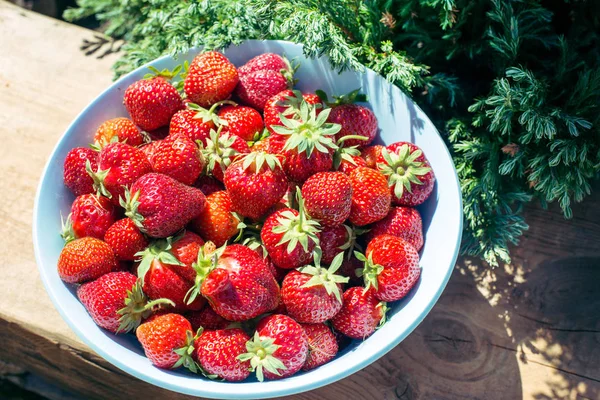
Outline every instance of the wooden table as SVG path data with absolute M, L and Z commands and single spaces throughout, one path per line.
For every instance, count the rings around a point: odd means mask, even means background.
M 491 270 L 476 259 L 461 259 L 442 297 L 429 316 L 404 342 L 373 365 L 335 384 L 293 397 L 297 399 L 501 399 L 600 398 L 600 199 L 597 191 L 585 204 L 576 207 L 574 220 L 565 222 L 556 206 L 545 212 L 534 206 L 526 211 L 531 228 L 515 250 L 513 265 Z M 0 184 L 5 194 L 0 202 L 0 230 L 2 257 L 0 261 L 2 300 L 0 304 L 0 374 L 25 384 L 35 375 L 52 384 L 52 398 L 143 398 L 182 399 L 186 397 L 153 387 L 118 370 L 95 354 L 76 338 L 54 309 L 39 280 L 31 242 L 31 227 L 34 192 L 44 164 L 54 144 L 77 113 L 111 81 L 110 65 L 117 59 L 114 54 L 100 59 L 85 55 L 80 49 L 83 39 L 93 40 L 94 32 L 22 10 L 0 0 L 0 138 Z

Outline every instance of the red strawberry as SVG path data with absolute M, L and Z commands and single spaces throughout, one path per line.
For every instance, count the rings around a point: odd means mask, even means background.
M 380 157 L 381 151 L 385 146 L 379 145 L 368 146 L 363 148 L 361 152 L 361 156 L 365 161 L 367 167 L 374 169 L 378 168 L 377 167 L 378 158 Z
M 347 159 L 346 158 L 342 159 L 340 164 L 338 168 L 339 171 L 348 175 L 355 169 L 361 167 L 366 167 L 366 163 L 364 159 L 357 155 L 349 155 Z
M 293 375 L 301 369 L 305 362 L 308 354 L 308 339 L 301 325 L 288 316 L 275 314 L 262 319 L 259 323 L 255 335 L 246 345 L 247 352 L 237 357 L 242 361 L 250 361 L 251 371 L 256 373 L 258 381 L 263 381 L 265 377 L 269 379 L 279 379 Z
M 387 216 L 383 219 L 374 223 L 367 235 L 366 241 L 369 242 L 374 238 L 383 234 L 388 234 L 402 238 L 412 244 L 418 252 L 422 247 L 424 242 L 423 235 L 422 220 L 420 214 L 416 209 L 409 207 L 392 207 Z
M 188 301 L 193 301 L 201 291 L 202 296 L 207 298 L 214 311 L 226 319 L 233 321 L 242 321 L 247 320 L 274 309 L 279 301 L 279 288 L 273 276 L 270 272 L 263 258 L 255 251 L 242 245 L 236 244 L 217 249 L 215 254 L 205 250 L 199 253 L 198 261 L 194 266 L 198 274 L 195 288 L 190 293 Z
M 301 324 L 307 336 L 309 351 L 308 356 L 302 370 L 307 371 L 311 370 L 332 360 L 337 353 L 339 348 L 335 336 L 329 327 L 324 324 Z
M 353 189 L 351 210 L 349 218 L 352 223 L 358 226 L 363 226 L 374 222 L 384 218 L 388 213 L 390 209 L 391 197 L 386 178 L 378 171 L 365 167 L 361 167 L 352 171 L 349 176 Z
M 111 142 L 114 137 L 118 137 L 118 141 L 126 143 L 132 146 L 140 146 L 144 141 L 144 137 L 138 127 L 128 118 L 119 117 L 119 118 L 110 119 L 101 124 L 94 135 L 94 142 L 101 147 L 102 147 Z
M 172 265 L 171 268 L 182 277 L 192 283 L 196 280 L 196 272 L 193 267 L 193 265 L 197 260 L 199 251 L 205 243 L 202 237 L 188 230 L 181 235 L 179 235 L 173 239 L 171 252 L 181 264 L 179 265 Z
M 186 317 L 190 322 L 193 328 L 193 331 L 197 331 L 201 326 L 205 331 L 210 330 L 216 330 L 225 329 L 232 323 L 219 315 L 208 305 L 199 311 L 193 311 L 186 313 Z
M 262 111 L 265 107 L 265 105 L 270 98 L 284 90 L 290 89 L 293 84 L 288 78 L 278 71 L 261 70 L 242 75 L 236 88 L 235 95 L 245 104 Z
M 112 203 L 106 197 L 87 194 L 86 195 L 78 196 L 73 203 L 71 208 L 71 212 L 68 216 L 66 226 L 63 227 L 63 238 L 67 241 L 78 238 L 89 236 L 102 239 L 105 233 L 114 222 L 116 218 L 116 211 Z
M 210 139 L 207 139 L 206 144 L 201 150 L 206 162 L 206 167 L 207 173 L 212 174 L 217 180 L 223 181 L 225 171 L 229 166 L 233 162 L 242 154 L 248 154 L 250 150 L 246 142 L 238 136 L 228 133 L 221 134 L 213 130 L 210 135 Z
M 363 287 L 351 287 L 343 295 L 343 306 L 339 313 L 332 319 L 332 324 L 335 330 L 350 338 L 359 339 L 364 339 L 374 333 L 377 327 L 385 322 L 385 314 L 387 310 L 386 303 L 382 303 L 376 298 L 374 289 L 365 290 Z
M 135 254 L 143 250 L 148 246 L 148 242 L 145 236 L 140 231 L 133 221 L 129 218 L 123 218 L 123 219 L 116 221 L 106 232 L 104 236 L 105 243 L 109 244 L 118 260 L 131 261 L 137 260 Z
M 138 148 L 143 151 L 149 161 L 152 158 L 158 147 L 162 141 L 162 139 L 160 140 L 155 140 L 146 144 L 142 146 Z
M 319 244 L 319 223 L 314 220 L 307 219 L 304 210 L 302 197 L 299 196 L 299 211 L 289 208 L 284 208 L 273 213 L 266 219 L 261 231 L 261 239 L 273 263 L 278 267 L 286 269 L 293 269 L 307 264 L 311 259 L 314 248 Z
M 67 155 L 64 162 L 64 169 L 63 176 L 65 185 L 77 196 L 95 192 L 93 185 L 94 183 L 92 177 L 86 172 L 86 164 L 90 163 L 90 169 L 96 169 L 98 153 L 90 148 L 77 147 L 70 150 Z
M 343 283 L 347 283 L 349 278 L 334 274 L 341 265 L 343 258 L 343 253 L 339 253 L 334 259 L 328 270 L 320 266 L 320 252 L 315 251 L 314 266 L 307 266 L 289 272 L 283 280 L 281 291 L 282 300 L 285 305 L 288 315 L 298 322 L 305 323 L 321 323 L 331 318 L 338 313 L 342 306 L 341 292 Z
M 206 197 L 213 193 L 218 191 L 225 190 L 224 184 L 213 177 L 205 175 L 201 175 L 198 179 L 194 184 L 194 186 L 201 190 Z
M 237 69 L 229 61 L 223 54 L 212 51 L 197 55 L 192 62 L 184 81 L 184 90 L 190 100 L 191 101 L 205 108 L 229 97 L 235 88 L 239 80 Z
M 263 130 L 264 126 L 262 117 L 258 111 L 250 107 L 235 105 L 226 105 L 219 110 L 218 115 L 221 120 L 227 122 L 224 126 L 224 132 L 228 132 L 237 136 L 246 141 L 251 141 L 256 140 Z
M 320 247 L 322 251 L 322 262 L 325 264 L 330 264 L 338 253 L 343 252 L 347 250 L 351 251 L 355 244 L 356 238 L 354 230 L 347 225 L 344 224 L 333 227 L 324 227 L 320 234 Z
M 271 134 L 277 134 L 274 130 L 274 126 L 284 126 L 279 116 L 282 114 L 288 117 L 292 117 L 298 114 L 300 109 L 300 105 L 304 100 L 308 105 L 315 106 L 317 116 L 323 108 L 323 104 L 318 96 L 314 94 L 301 93 L 300 91 L 284 90 L 268 100 L 264 108 L 264 122 L 265 126 Z
M 278 203 L 287 190 L 288 183 L 278 158 L 272 155 L 261 152 L 252 152 L 229 166 L 224 175 L 224 182 L 233 204 L 233 210 L 243 216 L 256 220 L 262 216 L 274 205 Z
M 88 236 L 68 242 L 62 250 L 59 257 L 57 265 L 58 273 L 61 279 L 68 283 L 81 283 L 96 279 L 105 274 L 117 269 L 117 262 L 110 246 L 101 240 Z
M 350 180 L 348 176 L 340 172 L 320 172 L 313 175 L 305 181 L 302 187 L 302 193 L 307 214 L 313 218 L 318 220 L 322 226 L 331 227 L 340 225 L 349 217 L 352 200 L 352 188 Z
M 143 79 L 133 83 L 126 89 L 124 97 L 124 104 L 128 111 L 134 123 L 143 129 L 149 131 L 168 125 L 172 116 L 184 106 L 181 97 L 175 87 L 162 77 L 158 76 L 147 79 Z
M 239 220 L 232 212 L 232 203 L 227 191 L 219 191 L 207 196 L 206 200 L 207 204 L 198 217 L 192 220 L 190 225 L 192 229 L 199 233 L 205 240 L 214 242 L 217 247 L 222 246 L 225 242 L 237 234 L 239 230 L 238 228 Z
M 392 195 L 392 201 L 394 205 L 412 206 L 416 206 L 423 203 L 432 193 L 435 181 L 435 176 L 428 161 L 419 147 L 409 142 L 398 142 L 388 146 L 383 149 L 377 159 L 377 168 L 387 177 Z
M 369 109 L 363 106 L 355 104 L 344 104 L 333 107 L 328 120 L 329 122 L 341 125 L 341 129 L 336 135 L 336 141 L 346 136 L 361 136 L 367 138 L 367 140 L 351 139 L 344 141 L 344 147 L 357 146 L 363 146 L 368 145 L 376 138 L 378 127 L 377 120 L 373 112 Z
M 274 53 L 263 53 L 251 59 L 238 69 L 239 75 L 245 75 L 256 71 L 267 70 L 279 72 L 283 73 L 282 70 L 292 71 L 293 69 L 289 62 L 286 58 Z
M 125 208 L 125 214 L 133 220 L 141 231 L 153 237 L 163 238 L 174 234 L 184 227 L 188 222 L 199 215 L 205 205 L 205 197 L 199 189 L 187 186 L 166 175 L 155 173 L 150 173 L 139 178 L 125 194 L 125 198 L 121 205 Z
M 216 108 L 221 104 L 217 103 L 209 109 L 203 108 L 193 103 L 187 103 L 187 108 L 179 111 L 172 117 L 170 124 L 169 134 L 173 136 L 178 135 L 183 135 L 189 138 L 195 143 L 199 141 L 205 144 L 212 130 L 216 129 L 216 124 L 221 123 L 221 121 L 215 112 Z
M 97 171 L 87 170 L 94 181 L 94 187 L 97 192 L 111 199 L 114 205 L 118 205 L 122 196 L 124 195 L 125 189 L 131 186 L 137 179 L 150 172 L 152 172 L 152 168 L 144 152 L 137 148 L 124 143 L 117 142 L 109 144 L 102 149 L 99 155 Z
M 137 277 L 129 272 L 110 272 L 91 282 L 86 283 L 80 286 L 77 291 L 77 296 L 97 325 L 114 333 L 126 333 L 135 329 L 140 325 L 141 321 L 151 315 L 154 307 L 159 304 L 173 304 L 164 298 L 149 303 L 146 297 L 137 281 Z
M 242 329 L 237 328 L 233 329 L 228 329 L 204 331 L 194 344 L 195 349 L 193 357 L 195 357 L 206 372 L 230 382 L 241 381 L 248 377 L 250 373 L 250 365 L 249 361 L 240 361 L 237 357 L 246 352 L 246 343 L 251 339 Z
M 182 357 L 175 350 L 187 347 L 190 343 L 188 331 L 191 333 L 191 324 L 181 315 L 172 313 L 168 313 L 151 318 L 139 326 L 136 330 L 136 336 L 143 348 L 147 358 L 157 367 L 166 369 L 175 367 Z
M 197 145 L 190 139 L 186 136 L 182 135 L 170 136 L 159 142 L 149 160 L 154 172 L 165 174 L 187 185 L 192 185 L 200 175 L 204 167 L 204 159 Z
M 356 252 L 356 256 L 359 260 L 364 262 L 364 269 L 356 272 L 364 277 L 366 288 L 372 287 L 375 289 L 375 297 L 383 301 L 396 301 L 406 296 L 418 280 L 420 275 L 419 258 L 418 252 L 410 243 L 399 237 L 388 235 L 382 235 L 373 239 L 368 245 L 366 251 L 366 256 Z

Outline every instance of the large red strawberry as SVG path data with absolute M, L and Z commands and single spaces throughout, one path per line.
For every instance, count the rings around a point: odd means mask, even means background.
M 239 232 L 238 225 L 240 221 L 232 211 L 232 203 L 227 191 L 218 191 L 207 196 L 206 200 L 207 204 L 198 217 L 192 220 L 190 224 L 191 228 L 202 236 L 205 240 L 214 242 L 217 247 L 222 246 L 225 242 L 234 236 Z
M 287 190 L 288 182 L 279 160 L 277 157 L 263 152 L 252 152 L 230 165 L 224 173 L 224 182 L 233 204 L 233 210 L 243 216 L 256 220 L 263 216 L 271 207 L 278 203 Z
M 242 75 L 236 88 L 235 94 L 243 103 L 259 110 L 263 110 L 267 102 L 270 98 L 284 90 L 290 89 L 293 84 L 289 77 L 284 76 L 281 72 L 277 71 L 264 70 L 261 70 Z
M 279 379 L 293 375 L 301 369 L 305 362 L 308 355 L 308 339 L 301 325 L 288 316 L 275 314 L 262 319 L 259 323 L 254 336 L 246 345 L 247 352 L 237 357 L 242 361 L 250 361 L 251 371 L 256 372 L 257 380 L 262 381 L 266 379 Z
M 121 142 L 107 144 L 101 151 L 98 158 L 98 167 L 96 171 L 89 169 L 88 172 L 93 179 L 94 183 L 94 189 L 100 194 L 110 198 L 113 203 L 118 205 L 122 196 L 124 195 L 125 189 L 129 187 L 139 178 L 152 171 L 152 167 L 147 158 L 144 152 L 137 148 Z
M 364 147 L 361 151 L 361 157 L 366 161 L 366 166 L 373 169 L 377 168 L 377 161 L 381 154 L 382 149 L 386 147 L 382 145 L 372 145 Z
M 305 181 L 302 187 L 302 194 L 304 201 L 306 212 L 313 218 L 318 220 L 322 226 L 331 227 L 340 225 L 349 217 L 352 200 L 352 186 L 348 176 L 340 172 L 320 172 L 313 175 Z
M 220 133 L 221 129 L 216 132 L 211 130 L 210 137 L 206 142 L 201 151 L 206 161 L 206 172 L 215 177 L 218 181 L 223 181 L 225 171 L 229 166 L 233 162 L 242 155 L 250 152 L 248 145 L 243 139 L 236 135 L 229 133 Z
M 296 90 L 284 90 L 269 99 L 265 105 L 263 114 L 265 126 L 272 135 L 277 134 L 274 130 L 274 126 L 283 126 L 280 116 L 293 117 L 298 115 L 300 108 L 300 104 L 304 101 L 311 106 L 315 106 L 317 115 L 323 109 L 323 105 L 319 97 L 314 94 L 302 93 Z
M 152 317 L 140 325 L 136 330 L 136 336 L 143 348 L 147 358 L 157 367 L 166 369 L 175 367 L 182 357 L 175 351 L 190 346 L 190 341 L 193 341 L 193 335 L 191 335 L 191 324 L 182 315 L 171 313 Z
M 390 209 L 391 197 L 386 178 L 378 171 L 365 167 L 361 167 L 352 171 L 349 175 L 353 190 L 351 210 L 349 220 L 354 224 L 358 226 L 363 226 L 374 222 L 384 218 L 388 213 Z
M 74 239 L 88 236 L 103 239 L 105 233 L 114 222 L 116 218 L 117 213 L 112 203 L 105 197 L 92 194 L 85 194 L 87 195 L 78 196 L 73 203 L 66 224 L 63 225 L 63 230 L 62 235 L 66 242 Z
M 186 230 L 183 234 L 179 234 L 177 237 L 173 238 L 171 252 L 180 263 L 180 264 L 170 266 L 173 270 L 185 279 L 193 283 L 196 278 L 196 272 L 193 267 L 193 265 L 197 260 L 199 251 L 205 243 L 203 239 L 192 231 Z
M 203 328 L 204 331 L 211 330 L 218 330 L 227 328 L 232 323 L 219 315 L 208 305 L 201 310 L 197 311 L 191 311 L 185 314 L 186 318 L 189 320 L 193 327 L 193 331 L 197 331 L 199 328 Z
M 194 300 L 200 293 L 207 299 L 214 310 L 223 317 L 231 321 L 242 321 L 254 318 L 263 313 L 273 310 L 279 304 L 279 288 L 275 279 L 269 270 L 264 260 L 258 253 L 243 245 L 235 244 L 220 248 L 214 252 L 204 251 L 199 252 L 198 262 L 194 266 L 198 274 L 194 290 L 190 292 L 189 301 Z
M 97 163 L 98 153 L 90 148 L 77 147 L 70 150 L 67 155 L 64 162 L 63 177 L 65 185 L 77 196 L 95 192 L 94 191 L 94 182 L 92 178 L 88 173 L 86 169 L 86 164 L 90 164 L 89 169 L 97 170 Z
M 348 278 L 335 274 L 342 263 L 344 254 L 340 253 L 335 257 L 329 269 L 320 266 L 320 252 L 315 250 L 314 259 L 314 265 L 305 266 L 297 270 L 290 271 L 283 280 L 281 291 L 282 300 L 285 305 L 288 315 L 298 322 L 305 323 L 322 323 L 331 318 L 338 313 L 342 306 L 342 300 L 341 296 L 342 284 L 348 282 Z
M 343 306 L 339 313 L 331 319 L 332 324 L 335 330 L 350 338 L 359 339 L 364 339 L 372 334 L 378 326 L 385 322 L 385 316 L 387 309 L 386 303 L 381 302 L 376 298 L 374 289 L 365 290 L 363 287 L 352 287 L 345 291 L 343 295 Z
M 237 357 L 246 352 L 246 343 L 251 339 L 242 329 L 236 328 L 231 329 L 209 330 L 202 333 L 199 338 L 195 340 L 194 345 L 195 350 L 193 355 L 198 361 L 207 374 L 211 374 L 230 382 L 241 381 L 247 378 L 250 373 L 250 361 L 240 361 Z
M 143 251 L 148 245 L 148 241 L 135 224 L 130 218 L 124 218 L 117 221 L 105 232 L 104 241 L 109 244 L 118 260 L 129 261 L 137 260 L 136 253 Z
M 208 107 L 220 101 L 228 98 L 235 88 L 239 80 L 237 69 L 223 54 L 213 51 L 198 54 L 192 62 L 190 66 L 184 81 L 184 89 L 186 94 L 191 101 L 203 107 Z
M 356 257 L 365 264 L 362 271 L 356 271 L 363 276 L 366 287 L 374 287 L 375 295 L 378 299 L 386 302 L 399 300 L 408 294 L 420 277 L 419 257 L 418 252 L 410 243 L 399 237 L 388 235 L 381 235 L 373 239 L 368 245 L 366 251 L 366 256 L 356 252 Z
M 59 257 L 57 265 L 58 274 L 62 280 L 68 283 L 81 283 L 96 279 L 105 274 L 113 271 L 117 269 L 117 261 L 110 246 L 101 240 L 88 236 L 68 242 L 62 250 Z
M 165 174 L 187 185 L 192 185 L 197 179 L 201 173 L 204 167 L 204 159 L 197 145 L 190 139 L 186 136 L 182 135 L 170 136 L 159 142 L 152 155 L 149 160 L 154 172 Z
M 238 105 L 226 105 L 219 110 L 218 115 L 221 120 L 225 121 L 224 132 L 228 132 L 237 136 L 246 141 L 250 141 L 257 140 L 259 136 L 262 132 L 264 127 L 262 117 L 258 111 L 250 107 Z
M 412 244 L 418 252 L 422 247 L 424 242 L 423 235 L 422 220 L 420 214 L 415 208 L 407 207 L 392 207 L 387 216 L 383 219 L 376 222 L 371 226 L 369 231 L 366 236 L 366 241 L 369 242 L 374 238 L 383 234 L 387 234 L 400 237 Z
M 324 324 L 301 324 L 307 336 L 309 351 L 307 358 L 302 370 L 309 371 L 330 361 L 334 358 L 338 351 L 339 347 L 335 336 L 329 327 Z
M 199 215 L 205 205 L 205 196 L 199 189 L 187 186 L 166 175 L 155 173 L 150 173 L 139 178 L 125 194 L 125 198 L 121 205 L 125 208 L 125 214 L 134 221 L 141 231 L 153 237 L 163 238 L 174 234 L 184 227 L 188 222 Z
M 183 102 L 180 95 L 174 86 L 161 76 L 156 76 L 149 79 L 143 79 L 135 82 L 126 89 L 124 96 L 124 104 L 128 111 L 134 123 L 143 129 L 149 131 L 156 129 L 169 124 L 171 117 L 179 110 L 183 108 Z
M 98 146 L 102 147 L 114 140 L 115 136 L 118 140 L 118 141 L 126 143 L 132 146 L 139 146 L 145 141 L 142 133 L 138 127 L 128 118 L 121 117 L 108 120 L 102 123 L 98 128 L 94 136 L 94 141 Z
M 222 123 L 215 111 L 219 104 L 217 103 L 208 110 L 193 103 L 187 103 L 186 108 L 177 112 L 170 121 L 169 134 L 174 136 L 177 135 L 184 135 L 196 143 L 199 141 L 205 144 L 210 135 L 210 131 L 216 129 L 217 124 Z
M 320 226 L 318 222 L 307 218 L 304 210 L 302 197 L 298 195 L 299 199 L 299 211 L 291 208 L 283 208 L 271 214 L 265 221 L 261 231 L 261 239 L 273 263 L 278 267 L 286 269 L 293 269 L 307 264 L 312 258 L 313 251 L 319 243 L 319 236 Z
M 239 75 L 244 75 L 258 71 L 267 70 L 284 73 L 283 69 L 293 73 L 293 68 L 290 64 L 289 60 L 279 54 L 271 53 L 263 53 L 251 59 L 238 69 Z
M 406 142 L 397 142 L 388 146 L 383 149 L 377 159 L 377 168 L 385 175 L 388 180 L 392 196 L 393 205 L 416 206 L 423 203 L 432 193 L 435 181 L 435 175 L 428 161 L 420 148 L 412 143 Z
M 171 301 L 164 299 L 159 299 L 149 302 L 137 280 L 136 276 L 128 272 L 110 272 L 91 282 L 85 283 L 78 288 L 77 296 L 97 325 L 114 333 L 126 333 L 135 329 L 140 325 L 141 321 L 151 315 L 155 306 L 162 305 L 172 305 Z

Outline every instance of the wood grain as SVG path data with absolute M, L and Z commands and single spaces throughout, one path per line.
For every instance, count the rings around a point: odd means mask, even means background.
M 514 261 L 512 265 L 492 270 L 477 260 L 465 258 L 460 260 L 445 292 L 431 313 L 407 339 L 379 361 L 348 378 L 324 388 L 290 397 L 294 399 L 520 399 L 600 399 L 600 196 L 596 194 L 576 207 L 574 220 L 565 221 L 556 206 L 545 212 L 535 205 L 525 211 L 531 226 L 518 248 L 513 249 Z M 6 193 L 0 205 L 0 241 L 5 257 L 0 258 L 0 285 L 3 297 L 0 307 L 0 360 L 38 375 L 84 399 L 141 398 L 183 399 L 188 397 L 166 391 L 142 382 L 120 371 L 93 353 L 75 337 L 52 306 L 39 280 L 31 243 L 31 224 L 34 193 L 44 163 L 57 139 L 77 113 L 110 82 L 114 54 L 98 59 L 79 50 L 83 40 L 93 40 L 96 33 L 28 12 L 0 0 L 0 98 L 0 185 Z

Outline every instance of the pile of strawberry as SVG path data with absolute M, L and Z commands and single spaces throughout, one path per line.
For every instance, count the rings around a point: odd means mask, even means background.
M 422 151 L 412 143 L 398 142 L 387 146 L 371 145 L 379 128 L 372 110 L 351 102 L 363 98 L 355 92 L 329 103 L 325 95 L 292 91 L 294 69 L 284 57 L 270 53 L 257 56 L 238 69 L 220 52 L 200 53 L 184 71 L 157 71 L 131 85 L 124 93 L 124 104 L 131 117 L 107 120 L 97 130 L 91 148 L 73 148 L 64 161 L 64 184 L 77 196 L 62 230 L 66 244 L 58 260 L 58 273 L 64 282 L 78 284 L 77 295 L 97 325 L 114 333 L 134 332 L 151 362 L 159 368 L 185 367 L 208 377 L 240 382 L 255 371 L 259 380 L 281 378 L 322 365 L 334 357 L 347 338 L 365 339 L 385 320 L 386 303 L 403 299 L 420 278 L 419 251 L 423 245 L 422 220 L 416 208 L 430 196 L 436 178 Z

